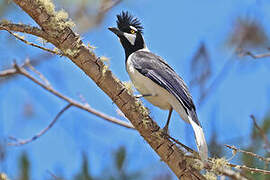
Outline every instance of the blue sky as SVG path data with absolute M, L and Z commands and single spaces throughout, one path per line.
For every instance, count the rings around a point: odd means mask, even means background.
M 128 10 L 140 19 L 145 28 L 144 33 L 145 40 L 149 49 L 164 58 L 184 79 L 187 83 L 191 80 L 190 60 L 202 41 L 205 43 L 210 55 L 213 74 L 212 80 L 231 56 L 231 51 L 225 48 L 224 44 L 236 17 L 249 15 L 258 18 L 264 26 L 270 18 L 270 4 L 265 1 L 246 0 L 238 1 L 229 0 L 225 1 L 196 0 L 167 2 L 161 1 L 137 0 L 139 1 L 124 1 L 110 11 L 106 16 L 103 23 L 98 27 L 89 32 L 82 34 L 83 42 L 92 44 L 97 47 L 96 55 L 110 57 L 110 69 L 121 81 L 128 81 L 129 79 L 124 67 L 124 52 L 117 38 L 106 27 L 115 26 L 116 15 L 123 10 Z M 4 171 L 14 178 L 14 169 L 16 169 L 16 159 L 21 152 L 26 150 L 30 157 L 32 164 L 33 179 L 43 179 L 49 176 L 47 170 L 58 173 L 63 173 L 67 178 L 73 175 L 80 169 L 81 153 L 86 152 L 89 157 L 91 172 L 95 175 L 100 174 L 103 170 L 112 166 L 112 152 L 122 145 L 128 149 L 128 171 L 143 170 L 145 179 L 162 172 L 166 173 L 168 169 L 137 132 L 117 126 L 78 109 L 73 108 L 65 112 L 52 129 L 44 136 L 32 143 L 21 147 L 7 147 L 7 159 L 0 167 L 0 171 Z M 249 135 L 252 123 L 248 115 L 253 114 L 260 120 L 265 116 L 269 109 L 269 105 L 270 73 L 269 59 L 255 60 L 248 58 L 233 58 L 234 62 L 224 80 L 207 100 L 204 105 L 198 108 L 198 116 L 205 130 L 206 136 L 209 141 L 214 128 L 217 133 L 219 142 L 225 144 L 233 144 L 232 139 L 240 137 L 244 138 Z M 0 136 L 3 140 L 10 135 L 22 138 L 28 138 L 43 129 L 66 104 L 23 77 L 17 77 L 7 83 L 0 85 Z M 37 67 L 49 80 L 53 86 L 64 94 L 80 101 L 78 94 L 82 94 L 92 107 L 115 117 L 121 118 L 116 112 L 117 108 L 107 96 L 77 67 L 66 58 L 55 57 Z M 0 45 L 1 60 L 0 65 L 1 69 L 9 66 L 15 58 L 19 62 L 23 62 L 26 57 L 39 57 L 41 50 L 29 47 L 18 41 L 11 41 L 11 37 L 5 32 L 0 32 L 0 41 L 5 42 Z M 176 113 L 173 113 L 170 131 L 173 136 L 195 149 L 193 134 L 189 125 L 185 124 Z M 144 101 L 151 111 L 152 117 L 163 127 L 168 113 L 157 108 Z M 17 8 L 10 13 L 6 13 L 5 17 L 15 22 L 25 21 L 33 25 L 33 21 Z M 29 118 L 23 116 L 23 108 L 27 103 L 33 105 L 34 115 Z M 196 105 L 198 101 L 198 92 L 191 90 Z M 240 145 L 246 145 L 250 142 L 245 141 Z

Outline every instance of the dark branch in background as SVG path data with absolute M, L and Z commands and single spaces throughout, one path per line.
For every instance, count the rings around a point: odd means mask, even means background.
M 48 170 L 47 169 L 48 174 L 55 180 L 61 180 L 62 178 L 57 177 L 55 174 Z
M 207 82 L 208 82 L 210 77 L 212 73 L 211 64 L 211 59 L 208 51 L 204 42 L 201 42 L 201 43 L 198 49 L 193 56 L 191 60 L 190 71 L 191 76 L 190 85 L 191 88 L 198 86 L 199 88 L 199 97 L 201 98 L 203 96 L 206 89 Z
M 267 152 L 270 152 L 270 144 L 268 139 L 265 133 L 262 128 L 260 128 L 256 121 L 256 119 L 254 115 L 250 115 L 250 116 L 253 121 L 254 125 L 258 130 L 265 143 L 265 148 Z
M 258 20 L 250 18 L 251 17 L 237 17 L 235 20 L 234 24 L 232 25 L 232 29 L 228 36 L 227 42 L 226 44 L 233 50 L 233 54 L 231 56 L 225 63 L 220 71 L 214 79 L 210 85 L 204 92 L 200 98 L 199 101 L 199 106 L 203 105 L 205 101 L 221 83 L 224 79 L 235 60 L 233 59 L 235 54 L 242 54 L 242 56 L 248 55 L 254 58 L 260 58 L 269 57 L 270 53 L 261 54 L 255 55 L 252 53 L 248 51 L 244 51 L 242 50 L 248 47 L 253 47 L 257 48 L 266 45 L 269 38 L 268 37 L 264 27 L 263 26 Z
M 221 83 L 224 79 L 226 75 L 227 75 L 229 70 L 234 63 L 234 62 L 231 56 L 230 58 L 225 61 L 225 63 L 222 68 L 211 83 L 208 88 L 204 91 L 199 99 L 198 104 L 199 107 L 202 106 L 205 101 L 213 92 Z
M 128 128 L 134 129 L 132 125 L 131 124 L 115 118 L 111 117 L 92 108 L 90 108 L 89 104 L 82 104 L 71 99 L 63 95 L 54 89 L 50 86 L 49 85 L 45 85 L 27 72 L 22 66 L 18 66 L 15 62 L 14 67 L 14 68 L 2 71 L 1 73 L 0 71 L 0 77 L 2 77 L 14 74 L 20 74 L 26 77 L 43 88 L 51 93 L 67 102 L 73 106 L 77 107 L 88 112 L 93 114 L 104 119 L 108 121 L 122 126 Z M 40 73 L 38 73 L 41 79 L 47 79 Z M 30 66 L 32 70 L 34 67 Z M 29 61 L 28 63 L 26 62 L 25 64 L 29 64 Z M 37 72 L 37 70 L 34 70 L 34 72 Z
M 101 7 L 100 5 L 99 11 L 95 19 L 96 20 L 96 24 L 100 24 L 104 18 L 105 14 L 111 9 L 117 5 L 121 2 L 123 1 L 121 0 L 102 0 L 101 3 L 102 1 Z
M 15 143 L 8 143 L 8 145 L 13 146 L 17 146 L 27 144 L 31 142 L 32 142 L 40 137 L 46 133 L 49 129 L 53 127 L 53 126 L 62 114 L 72 106 L 72 104 L 69 104 L 67 105 L 60 111 L 49 125 L 37 134 L 32 137 L 32 138 L 24 140 L 20 140 L 16 138 L 11 136 L 11 137 L 8 138 L 15 141 Z
M 234 65 L 235 60 L 233 59 L 234 57 L 234 53 L 236 53 L 241 48 L 237 48 L 239 49 L 233 53 L 225 62 L 225 63 L 214 79 L 211 83 L 206 90 L 205 89 L 199 99 L 198 104 L 199 107 L 202 106 L 205 101 L 214 91 L 223 81 L 227 75 L 229 70 L 231 69 L 232 65 Z M 264 55 L 257 55 L 257 57 L 250 52 L 246 52 L 246 55 L 251 55 L 255 58 L 261 58 L 259 57 Z M 241 51 L 240 54 L 242 54 Z M 270 57 L 270 52 L 269 55 Z

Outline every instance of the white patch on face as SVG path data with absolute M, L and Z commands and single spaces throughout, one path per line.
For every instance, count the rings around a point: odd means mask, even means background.
M 137 32 L 137 29 L 135 27 L 131 26 L 129 26 L 130 28 Z
M 133 45 L 135 45 L 136 35 L 136 34 L 123 33 L 127 40 Z

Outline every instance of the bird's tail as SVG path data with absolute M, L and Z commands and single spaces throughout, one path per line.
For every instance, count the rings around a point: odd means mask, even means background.
M 204 134 L 203 130 L 199 123 L 197 124 L 189 115 L 188 117 L 189 121 L 192 126 L 192 128 L 193 128 L 196 140 L 197 147 L 199 152 L 199 154 L 203 162 L 207 162 L 208 156 L 208 149 Z M 198 120 L 197 121 L 198 123 Z

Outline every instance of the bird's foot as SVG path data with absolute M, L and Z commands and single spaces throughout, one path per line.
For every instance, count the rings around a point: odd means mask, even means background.
M 169 133 L 168 126 L 165 126 L 162 130 L 165 135 L 169 135 Z
M 152 96 L 154 95 L 150 94 L 142 94 L 140 95 L 136 95 L 135 98 L 139 98 Z

